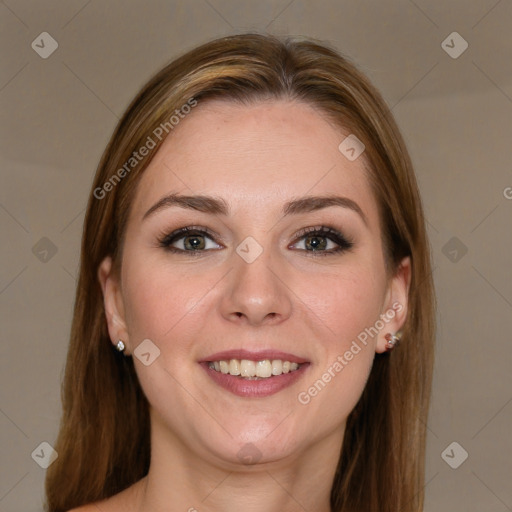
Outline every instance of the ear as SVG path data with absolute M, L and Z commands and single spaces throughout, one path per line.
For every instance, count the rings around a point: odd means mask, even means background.
M 112 270 L 112 260 L 109 255 L 101 263 L 98 269 L 98 277 L 103 293 L 105 314 L 107 321 L 109 334 L 112 344 L 115 346 L 119 340 L 124 341 L 126 348 L 123 354 L 128 355 L 129 351 L 129 338 L 125 320 L 124 305 L 119 280 Z
M 381 353 L 386 352 L 386 341 L 385 337 L 386 333 L 396 334 L 403 326 L 407 317 L 408 305 L 408 295 L 411 278 L 411 264 L 410 257 L 406 257 L 401 261 L 395 274 L 391 279 L 389 284 L 384 303 L 384 308 L 380 317 L 385 325 L 379 332 L 376 348 L 376 353 Z

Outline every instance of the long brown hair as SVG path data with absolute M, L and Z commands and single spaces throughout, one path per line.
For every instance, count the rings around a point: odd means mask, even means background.
M 150 461 L 149 406 L 137 378 L 132 359 L 115 352 L 109 339 L 97 271 L 101 261 L 110 254 L 119 269 L 124 231 L 137 182 L 167 135 L 173 131 L 172 116 L 182 112 L 183 106 L 216 98 L 245 103 L 271 98 L 284 98 L 307 102 L 342 128 L 356 135 L 366 146 L 364 157 L 380 213 L 385 254 L 390 276 L 404 256 L 411 257 L 412 271 L 407 315 L 400 344 L 392 353 L 377 354 L 363 394 L 349 416 L 331 493 L 332 512 L 419 512 L 423 509 L 426 424 L 430 400 L 434 345 L 434 298 L 429 248 L 421 202 L 410 158 L 389 108 L 373 85 L 348 59 L 326 45 L 311 40 L 281 39 L 266 35 L 246 34 L 221 38 L 198 47 L 166 66 L 143 87 L 124 113 L 103 154 L 96 173 L 84 222 L 80 267 L 68 355 L 62 391 L 63 413 L 55 447 L 59 458 L 48 468 L 46 480 L 47 511 L 60 512 L 114 495 L 147 475 Z M 148 143 L 149 136 L 155 145 L 141 160 L 132 161 L 134 152 Z

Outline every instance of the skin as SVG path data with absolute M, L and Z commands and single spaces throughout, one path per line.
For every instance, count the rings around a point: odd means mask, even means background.
M 147 367 L 134 357 L 137 374 L 151 406 L 152 461 L 148 476 L 121 493 L 83 510 L 176 511 L 206 511 L 233 510 L 280 512 L 297 511 L 330 511 L 329 498 L 347 418 L 363 391 L 376 353 L 385 352 L 385 333 L 398 331 L 405 321 L 411 261 L 405 258 L 395 275 L 386 275 L 377 207 L 361 157 L 351 163 L 337 148 L 346 136 L 309 105 L 279 99 L 245 106 L 215 100 L 198 105 L 177 127 L 156 154 L 139 183 L 128 221 L 120 277 L 111 272 L 111 258 L 105 258 L 98 272 L 104 295 L 109 332 L 113 345 L 122 338 L 129 356 L 144 339 L 149 339 L 160 349 L 160 356 Z M 305 357 L 311 363 L 303 377 L 289 387 L 267 398 L 240 398 L 214 384 L 197 362 L 214 352 L 234 348 L 257 350 L 273 348 Z M 306 406 L 296 397 L 316 382 L 366 327 L 370 327 L 397 302 L 403 307 L 362 349 Z M 144 213 L 170 192 L 189 195 L 205 194 L 223 198 L 233 211 L 227 217 L 175 207 L 162 208 L 143 220 Z M 174 254 L 159 246 L 159 237 L 181 227 L 194 225 L 209 228 L 216 237 L 198 237 L 207 247 L 199 257 L 186 253 Z M 345 252 L 316 257 L 307 245 L 309 235 L 295 236 L 299 229 L 325 225 L 334 227 L 355 243 Z M 280 211 L 285 202 L 305 195 L 334 195 L 346 196 L 358 204 L 368 223 L 354 210 L 337 206 L 284 217 Z M 249 235 L 263 247 L 263 253 L 249 264 L 234 250 Z M 256 445 L 261 457 L 256 464 L 244 465 L 236 454 L 249 443 Z M 327 243 L 326 252 L 338 245 L 322 235 L 318 241 Z M 172 245 L 183 250 L 187 239 L 179 238 Z

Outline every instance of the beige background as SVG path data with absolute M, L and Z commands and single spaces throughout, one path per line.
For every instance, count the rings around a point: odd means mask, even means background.
M 0 3 L 1 44 L 0 101 L 2 115 L 0 224 L 2 231 L 0 289 L 2 320 L 0 421 L 1 431 L 0 510 L 7 512 L 41 510 L 44 472 L 30 455 L 43 442 L 54 442 L 60 415 L 59 387 L 67 346 L 85 204 L 95 167 L 115 124 L 130 99 L 153 73 L 185 50 L 214 37 L 251 30 L 316 37 L 328 41 L 355 60 L 381 90 L 401 126 L 415 164 L 428 218 L 438 298 L 438 341 L 433 398 L 429 429 L 425 511 L 430 512 L 500 512 L 512 510 L 512 428 L 511 343 L 512 313 L 512 149 L 512 4 L 511 0 L 431 1 L 422 0 L 350 1 L 275 0 L 271 1 L 200 0 L 180 1 L 40 1 L 8 0 Z M 58 49 L 44 60 L 30 46 L 40 33 L 47 32 L 58 42 Z M 451 58 L 441 44 L 455 30 L 470 44 L 458 58 Z M 460 444 L 449 454 L 456 463 L 465 449 L 470 456 L 455 470 L 440 455 L 454 441 Z M 454 52 L 462 47 L 447 40 Z

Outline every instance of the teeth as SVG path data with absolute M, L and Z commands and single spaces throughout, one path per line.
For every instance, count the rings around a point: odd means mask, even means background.
M 275 375 L 280 375 L 282 372 L 282 367 L 283 365 L 281 360 L 273 360 L 272 363 L 272 374 Z
M 229 373 L 232 375 L 237 376 L 241 374 L 240 365 L 240 361 L 239 361 L 235 359 L 231 359 L 229 363 Z
M 222 360 L 223 361 L 219 361 L 220 366 L 220 370 L 223 374 L 227 374 L 229 371 L 229 362 Z
M 258 377 L 267 378 L 271 376 L 272 374 L 272 369 L 271 362 L 268 360 L 264 360 L 262 361 L 258 361 L 256 364 L 256 376 Z
M 240 362 L 241 376 L 244 377 L 252 377 L 256 376 L 256 365 L 254 361 L 248 360 L 241 360 Z
M 225 360 L 209 362 L 209 367 L 224 374 L 228 374 L 251 380 L 261 379 L 279 375 L 297 370 L 300 366 L 298 363 L 288 361 L 276 360 L 263 360 L 259 361 L 231 359 L 232 360 Z

